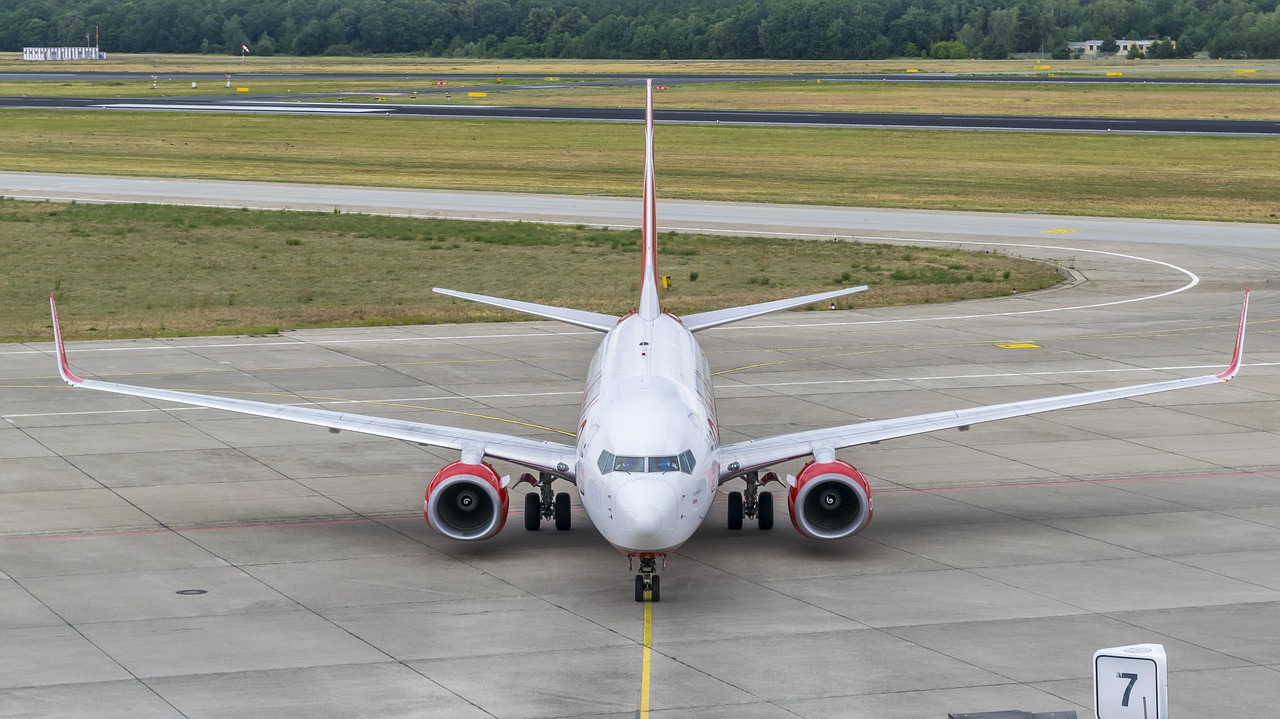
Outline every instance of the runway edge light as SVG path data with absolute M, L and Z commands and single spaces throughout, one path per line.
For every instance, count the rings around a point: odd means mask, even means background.
M 1093 665 L 1095 712 L 1098 719 L 1168 719 L 1168 676 L 1167 657 L 1162 644 L 1138 644 L 1099 650 L 1094 654 Z

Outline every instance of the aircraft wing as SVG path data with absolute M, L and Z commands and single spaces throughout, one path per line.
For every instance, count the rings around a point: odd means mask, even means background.
M 70 371 L 54 300 L 50 298 L 60 376 L 71 386 L 277 419 L 403 440 L 437 447 L 453 449 L 507 461 L 574 481 L 575 449 L 567 445 L 490 432 L 449 427 L 320 409 L 206 395 L 182 391 L 160 389 L 80 378 Z
M 1221 373 L 1110 389 L 933 413 L 895 419 L 877 420 L 823 429 L 805 431 L 727 445 L 720 449 L 721 482 L 743 473 L 812 454 L 935 431 L 1108 401 L 1226 382 L 1236 376 L 1241 364 L 1249 294 L 1246 289 L 1233 356 L 1229 367 Z

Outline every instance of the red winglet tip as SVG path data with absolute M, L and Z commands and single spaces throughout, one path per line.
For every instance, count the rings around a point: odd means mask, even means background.
M 1229 381 L 1237 374 L 1241 366 L 1249 300 L 1251 289 L 1245 287 L 1245 291 L 1235 345 L 1231 363 L 1225 371 L 1216 376 L 1224 382 Z
M 59 372 L 63 380 L 71 384 L 81 384 L 84 380 L 70 371 L 60 326 L 54 293 L 50 293 L 50 302 L 56 351 L 58 358 Z

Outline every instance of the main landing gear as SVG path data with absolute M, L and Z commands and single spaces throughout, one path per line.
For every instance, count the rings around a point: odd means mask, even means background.
M 635 578 L 635 602 L 660 602 L 660 578 L 656 573 L 657 569 L 655 559 L 651 557 L 640 559 L 640 573 Z
M 564 531 L 571 528 L 571 499 L 568 493 L 554 493 L 552 487 L 553 475 L 546 473 L 540 473 L 540 478 L 535 480 L 531 474 L 526 474 L 521 477 L 520 482 L 526 482 L 535 486 L 539 491 L 525 494 L 525 504 L 524 523 L 527 531 L 538 531 L 542 520 L 553 521 L 557 530 Z
M 728 493 L 728 529 L 733 530 L 740 530 L 743 526 L 744 517 L 756 520 L 760 530 L 769 530 L 773 528 L 774 521 L 772 492 L 760 491 L 760 487 L 771 482 L 780 482 L 776 474 L 769 472 L 761 479 L 759 472 L 752 471 L 743 476 L 746 483 L 745 492 L 736 491 Z

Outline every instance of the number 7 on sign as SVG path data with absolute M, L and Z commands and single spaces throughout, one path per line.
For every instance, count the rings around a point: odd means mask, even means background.
M 1138 674 L 1134 673 L 1118 673 L 1117 678 L 1128 680 L 1128 684 L 1124 690 L 1121 705 L 1123 707 L 1128 707 L 1132 690 L 1138 679 Z

